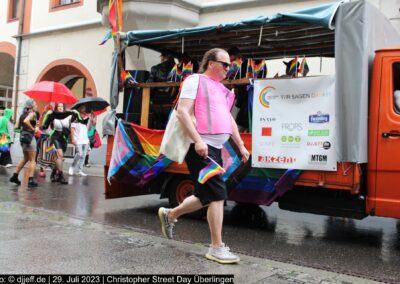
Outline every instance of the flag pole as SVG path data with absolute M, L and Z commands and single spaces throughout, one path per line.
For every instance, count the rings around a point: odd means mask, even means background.
M 224 171 L 222 172 L 225 172 L 225 168 L 224 170 L 223 167 L 220 165 L 214 160 L 209 156 L 207 156 L 208 159 L 218 166 Z

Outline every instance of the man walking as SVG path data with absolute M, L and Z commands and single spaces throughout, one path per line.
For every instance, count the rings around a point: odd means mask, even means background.
M 221 151 L 222 146 L 231 136 L 238 147 L 242 156 L 242 161 L 247 162 L 249 154 L 241 138 L 235 121 L 230 113 L 234 100 L 234 94 L 220 83 L 226 76 L 230 66 L 230 58 L 228 53 L 222 49 L 215 48 L 206 52 L 200 65 L 200 74 L 191 75 L 184 81 L 177 109 L 177 117 L 194 143 L 190 147 L 185 159 L 188 168 L 195 185 L 194 195 L 187 198 L 178 206 L 172 209 L 159 208 L 158 213 L 164 236 L 172 239 L 174 225 L 179 216 L 198 210 L 203 207 L 208 207 L 207 214 L 211 238 L 211 244 L 205 258 L 225 264 L 240 262 L 239 257 L 230 252 L 228 247 L 222 241 L 223 208 L 227 195 L 226 186 L 220 174 L 211 178 L 202 185 L 197 180 L 200 170 L 207 166 L 211 159 L 222 165 Z M 196 126 L 193 122 L 195 117 Z

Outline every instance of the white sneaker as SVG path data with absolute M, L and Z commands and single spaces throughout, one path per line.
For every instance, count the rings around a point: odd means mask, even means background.
M 88 175 L 82 171 L 79 171 L 78 174 L 80 176 L 85 177 Z
M 12 164 L 7 164 L 6 163 L 5 168 L 9 168 L 13 166 Z
M 169 239 L 172 239 L 173 237 L 173 232 L 174 226 L 177 221 L 176 219 L 172 221 L 171 220 L 170 221 L 168 217 L 169 211 L 172 209 L 163 208 L 165 207 L 160 207 L 158 211 L 158 216 L 161 224 L 162 232 L 165 237 Z
M 74 171 L 73 167 L 70 167 L 68 173 L 71 177 L 72 176 L 74 175 Z
M 238 263 L 240 260 L 240 258 L 232 253 L 230 251 L 229 247 L 225 246 L 225 244 L 223 244 L 219 247 L 217 248 L 213 248 L 210 244 L 210 247 L 206 256 L 207 259 L 216 261 L 222 264 L 227 264 Z

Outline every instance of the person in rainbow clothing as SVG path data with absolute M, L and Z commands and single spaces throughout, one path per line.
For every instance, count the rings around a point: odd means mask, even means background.
M 206 52 L 200 65 L 199 74 L 194 74 L 188 77 L 183 84 L 177 108 L 177 117 L 194 143 L 192 143 L 185 158 L 191 177 L 195 185 L 194 195 L 188 197 L 178 206 L 172 209 L 162 207 L 157 210 L 164 236 L 168 238 L 173 238 L 173 229 L 178 218 L 182 215 L 193 212 L 207 206 L 207 218 L 210 230 L 211 242 L 206 258 L 223 264 L 236 263 L 240 261 L 239 257 L 230 252 L 228 247 L 222 241 L 223 208 L 227 195 L 226 185 L 220 174 L 213 176 L 204 183 L 198 181 L 200 171 L 208 165 L 210 161 L 222 164 L 221 152 L 222 146 L 231 136 L 233 140 L 238 147 L 242 156 L 242 161 L 246 162 L 249 158 L 249 153 L 240 137 L 237 125 L 230 112 L 234 101 L 234 94 L 220 82 L 225 78 L 230 66 L 230 56 L 224 49 L 215 48 Z M 192 123 L 195 118 L 196 124 Z

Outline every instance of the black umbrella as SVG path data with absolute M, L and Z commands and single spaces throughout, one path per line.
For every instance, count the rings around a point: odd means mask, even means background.
M 99 97 L 88 97 L 81 99 L 72 106 L 71 109 L 77 109 L 81 106 L 84 105 L 86 108 L 86 112 L 88 113 L 93 111 L 94 112 L 100 111 L 104 109 L 109 106 L 109 103 L 103 99 Z

